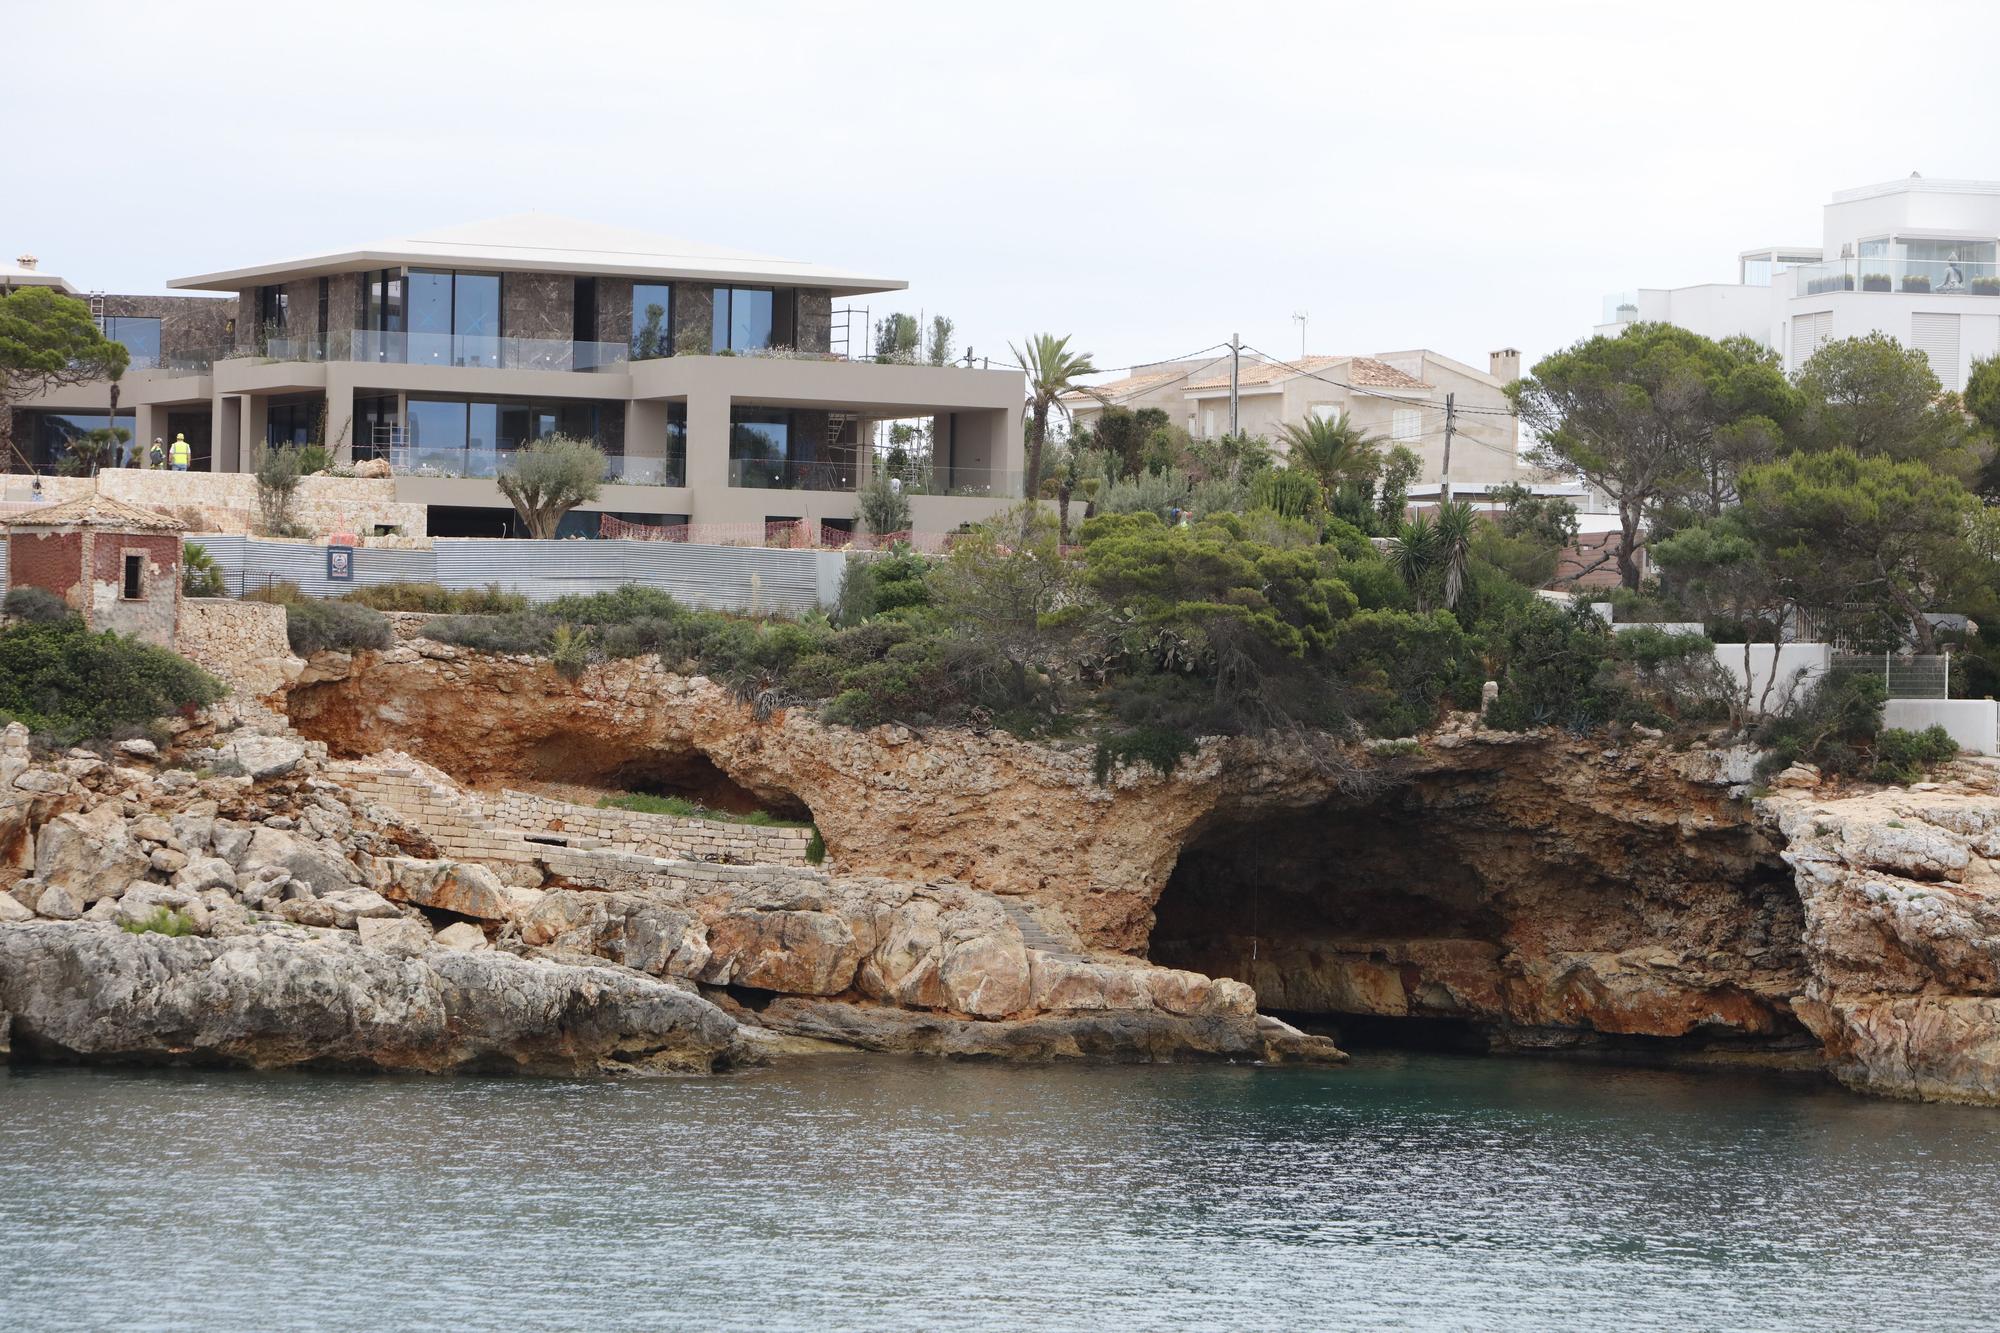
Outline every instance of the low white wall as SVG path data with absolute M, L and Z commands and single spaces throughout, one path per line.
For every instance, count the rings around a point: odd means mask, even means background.
M 1792 702 L 1802 697 L 1814 681 L 1830 669 L 1833 646 L 1821 643 L 1791 643 L 1782 645 L 1756 644 L 1748 646 L 1748 682 L 1751 707 L 1780 713 Z M 1714 653 L 1716 661 L 1732 678 L 1740 691 L 1746 683 L 1745 644 L 1715 644 Z
M 1884 727 L 1918 731 L 1941 724 L 1962 750 L 1979 755 L 1994 755 L 2000 748 L 1996 743 L 1996 724 L 2000 724 L 2000 706 L 1993 700 L 1890 699 L 1884 707 Z

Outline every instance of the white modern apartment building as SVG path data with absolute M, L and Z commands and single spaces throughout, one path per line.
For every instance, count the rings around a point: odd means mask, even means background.
M 2000 352 L 2000 181 L 1926 179 L 1914 173 L 1906 179 L 1841 191 L 1823 208 L 1822 237 L 1816 245 L 1766 246 L 1740 253 L 1737 282 L 1636 290 L 1607 297 L 1598 333 L 1615 335 L 1635 321 L 1671 323 L 1711 337 L 1745 335 L 1781 353 L 1787 373 L 1796 372 L 1818 347 L 1831 340 L 1881 332 L 1924 352 L 1946 389 L 1962 389 L 1973 362 Z
M 1330 418 L 1345 413 L 1356 426 L 1416 453 L 1424 466 L 1419 481 L 1437 483 L 1443 472 L 1447 396 L 1454 408 L 1451 476 L 1455 485 L 1525 481 L 1529 471 L 1519 460 L 1519 432 L 1503 387 L 1520 374 L 1520 353 L 1510 348 L 1492 353 L 1488 369 L 1481 370 L 1427 348 L 1362 355 L 1315 355 L 1288 362 L 1244 355 L 1236 373 L 1237 428 L 1282 446 L 1282 427 L 1316 417 Z M 1230 430 L 1231 360 L 1227 352 L 1217 357 L 1147 366 L 1137 373 L 1064 396 L 1075 424 L 1089 425 L 1109 406 L 1138 410 L 1156 407 L 1196 438 L 1214 438 Z

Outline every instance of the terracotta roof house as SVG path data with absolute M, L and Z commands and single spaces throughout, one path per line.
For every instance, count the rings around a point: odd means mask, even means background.
M 1496 483 L 1527 479 L 1532 473 L 1518 461 L 1518 427 L 1502 390 L 1518 374 L 1519 354 L 1509 349 L 1494 353 L 1485 372 L 1428 349 L 1368 355 L 1311 355 L 1292 361 L 1245 357 L 1237 372 L 1238 421 L 1240 430 L 1281 444 L 1284 425 L 1344 414 L 1355 424 L 1383 439 L 1386 447 L 1401 445 L 1415 452 L 1423 464 L 1419 482 L 1436 482 L 1442 473 L 1445 405 L 1449 394 L 1455 407 L 1452 464 L 1453 481 Z M 1115 407 L 1158 407 L 1197 438 L 1213 438 L 1229 430 L 1230 359 L 1224 357 L 1176 365 L 1172 374 L 1147 366 L 1145 373 L 1095 386 Z M 1064 399 L 1079 426 L 1093 422 L 1106 404 L 1082 393 Z
M 93 492 L 77 499 L 0 519 L 7 541 L 7 587 L 37 587 L 59 596 L 94 629 L 119 631 L 170 648 L 174 646 L 181 599 L 182 532 L 187 526 L 177 519 Z

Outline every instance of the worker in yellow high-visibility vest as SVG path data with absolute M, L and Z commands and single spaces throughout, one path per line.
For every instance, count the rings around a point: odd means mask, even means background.
M 191 447 L 185 438 L 184 433 L 178 433 L 170 448 L 170 459 L 171 469 L 175 471 L 188 471 L 191 459 Z

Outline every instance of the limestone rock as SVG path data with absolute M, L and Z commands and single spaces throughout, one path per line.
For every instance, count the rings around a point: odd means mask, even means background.
M 213 857 L 204 857 L 189 862 L 173 874 L 173 882 L 176 886 L 196 891 L 212 888 L 233 889 L 235 884 L 235 872 L 227 861 Z
M 85 905 L 122 892 L 133 879 L 143 877 L 149 868 L 149 854 L 128 833 L 114 806 L 104 805 L 87 813 L 61 814 L 43 826 L 37 838 L 35 877 L 46 883 L 62 886 Z
M 115 748 L 120 754 L 132 757 L 149 760 L 156 758 L 159 752 L 157 745 L 151 740 L 135 737 L 118 742 Z
M 487 867 L 465 862 L 420 860 L 406 857 L 387 857 L 383 869 L 385 879 L 376 886 L 385 897 L 483 920 L 506 921 L 529 912 L 541 899 L 540 891 L 507 886 Z
M 8 894 L 0 894 L 0 923 L 9 923 L 34 919 L 36 912 L 24 906 L 15 898 Z
M 333 924 L 342 928 L 354 928 L 360 919 L 401 917 L 401 912 L 394 904 L 372 890 L 364 888 L 354 888 L 334 892 L 317 900 L 333 913 Z
M 616 969 L 551 964 L 491 951 L 428 950 L 413 958 L 351 945 L 351 938 L 251 934 L 211 939 L 129 934 L 113 926 L 42 923 L 0 929 L 0 1012 L 11 1014 L 14 1047 L 94 1060 L 217 1061 L 265 1069 L 311 1062 L 321 1067 L 432 1072 L 513 1070 L 557 1074 L 633 1071 L 712 1071 L 726 1064 L 736 1046 L 736 1024 L 709 1002 L 674 986 Z
M 953 1010 L 978 1017 L 995 1018 L 1017 1013 L 1026 1007 L 1029 996 L 1029 968 L 1026 953 L 1019 940 L 989 934 L 954 945 L 946 953 L 939 967 L 939 977 Z
M 433 938 L 432 933 L 423 923 L 399 916 L 391 918 L 375 917 L 359 917 L 356 922 L 362 944 L 370 947 L 403 953 L 422 951 L 431 945 Z
M 259 827 L 252 833 L 237 865 L 239 871 L 254 871 L 266 867 L 281 867 L 295 880 L 304 882 L 319 894 L 336 892 L 360 881 L 359 871 L 325 844 L 309 842 L 285 831 Z
M 441 948 L 460 950 L 483 950 L 491 947 L 483 931 L 471 922 L 457 922 L 440 930 L 434 938 L 434 943 Z
M 222 745 L 214 766 L 218 772 L 245 775 L 256 781 L 263 781 L 293 772 L 306 758 L 306 748 L 301 742 L 285 737 L 260 735 L 252 733 L 238 736 Z
M 77 894 L 60 884 L 51 884 L 42 891 L 37 903 L 36 910 L 39 915 L 57 920 L 74 920 L 82 914 L 83 906 Z
M 708 942 L 711 955 L 700 979 L 713 984 L 730 984 L 796 995 L 833 995 L 852 986 L 863 952 L 850 925 L 839 916 L 825 912 L 780 910 L 767 912 L 739 911 L 724 916 L 711 925 Z

